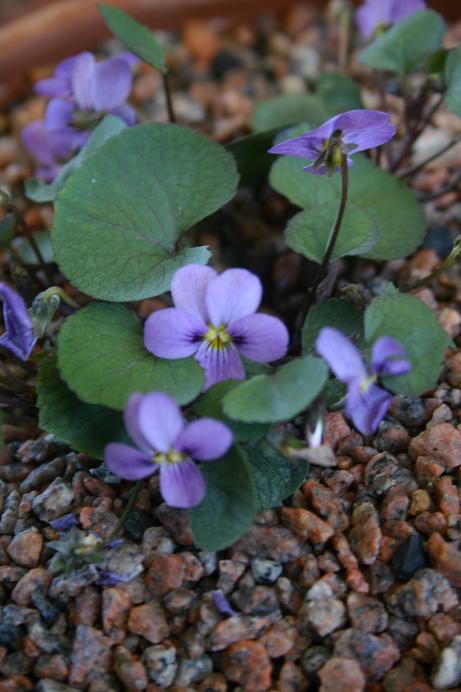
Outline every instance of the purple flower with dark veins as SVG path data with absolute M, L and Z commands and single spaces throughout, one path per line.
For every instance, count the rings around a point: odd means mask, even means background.
M 352 166 L 353 162 L 350 156 L 355 153 L 379 146 L 387 142 L 394 136 L 396 129 L 389 121 L 389 114 L 381 111 L 360 109 L 345 112 L 330 119 L 319 127 L 300 136 L 289 139 L 274 146 L 268 152 L 272 154 L 282 154 L 302 158 L 313 162 L 303 169 L 320 175 L 330 174 L 341 169 L 341 162 L 343 153 L 347 156 L 348 167 Z
M 356 22 L 363 37 L 368 39 L 380 33 L 388 27 L 401 21 L 415 12 L 427 9 L 425 0 L 366 0 L 362 6 L 357 10 L 356 17 Z
M 257 276 L 244 269 L 228 269 L 219 275 L 210 267 L 194 264 L 190 264 L 178 270 L 173 277 L 171 291 L 175 307 L 160 310 L 150 315 L 145 324 L 144 340 L 146 348 L 156 356 L 168 359 L 177 359 L 194 356 L 205 371 L 205 389 L 222 380 L 231 379 L 241 380 L 245 378 L 245 371 L 240 356 L 259 362 L 269 362 L 277 360 L 285 355 L 289 339 L 288 331 L 280 320 L 270 315 L 256 313 L 262 298 L 262 286 Z
M 346 413 L 359 431 L 366 435 L 373 434 L 386 414 L 393 397 L 390 393 L 378 386 L 376 382 L 381 375 L 404 375 L 411 369 L 410 363 L 404 358 L 405 350 L 399 342 L 388 336 L 383 336 L 376 341 L 372 348 L 370 368 L 367 370 L 359 351 L 347 337 L 334 328 L 326 327 L 321 330 L 316 342 L 316 348 L 318 352 L 325 360 L 336 377 L 347 386 Z
M 111 443 L 105 447 L 105 463 L 113 473 L 127 480 L 138 480 L 149 476 L 158 471 L 160 475 L 160 491 L 166 503 L 172 507 L 187 508 L 195 506 L 203 500 L 206 490 L 204 477 L 193 460 L 209 461 L 219 458 L 227 452 L 232 443 L 232 434 L 225 424 L 210 418 L 202 418 L 186 424 L 182 416 L 180 408 L 170 396 L 160 393 L 141 394 L 136 392 L 129 399 L 124 416 L 126 428 L 138 449 L 122 443 Z
M 0 298 L 3 302 L 3 312 L 4 332 L 0 338 L 0 345 L 11 351 L 15 356 L 24 361 L 28 359 L 36 343 L 36 337 L 32 321 L 22 297 L 14 290 L 5 284 L 0 282 Z

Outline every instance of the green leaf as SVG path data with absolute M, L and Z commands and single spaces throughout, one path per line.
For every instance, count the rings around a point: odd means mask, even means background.
M 53 241 L 56 259 L 62 271 L 75 286 L 89 295 L 106 300 L 124 302 L 158 295 L 168 290 L 174 272 L 187 263 L 206 263 L 210 255 L 207 248 L 187 248 L 178 252 L 175 241 L 191 226 L 218 209 L 234 195 L 238 179 L 234 159 L 223 147 L 188 129 L 174 125 L 148 124 L 126 129 L 103 145 L 77 169 L 57 199 Z
M 450 51 L 446 60 L 444 74 L 444 79 L 446 87 L 445 98 L 445 103 L 448 110 L 456 115 L 461 116 L 461 45 Z
M 131 394 L 137 392 L 161 391 L 169 394 L 181 404 L 190 403 L 200 392 L 203 385 L 203 371 L 197 362 L 191 358 L 171 361 L 158 359 L 145 349 L 143 339 L 143 330 L 135 313 L 121 305 L 93 303 L 78 311 L 65 321 L 58 338 L 58 362 L 61 375 L 68 385 L 83 401 L 122 410 Z
M 370 226 L 380 237 L 374 246 L 362 255 L 368 258 L 388 260 L 403 257 L 414 251 L 422 241 L 426 228 L 425 216 L 413 193 L 399 180 L 387 172 L 379 168 L 363 156 L 353 156 L 354 165 L 349 171 L 349 192 L 347 204 L 351 209 L 358 210 L 368 215 Z M 296 205 L 307 210 L 314 217 L 318 210 L 318 199 L 324 200 L 324 217 L 328 219 L 327 228 L 331 228 L 336 215 L 340 194 L 340 174 L 335 174 L 330 177 L 317 175 L 304 171 L 305 161 L 294 157 L 282 156 L 276 161 L 271 170 L 270 181 L 273 187 Z
M 359 61 L 375 69 L 401 74 L 407 74 L 422 66 L 430 56 L 441 48 L 445 27 L 442 17 L 437 13 L 431 10 L 425 10 L 414 13 L 395 25 L 372 42 L 359 56 Z
M 320 393 L 327 379 L 328 373 L 327 367 L 322 360 L 310 356 L 294 360 L 283 366 L 273 375 L 259 375 L 241 383 L 226 395 L 223 400 L 223 409 L 226 415 L 235 420 L 250 423 L 274 423 L 289 420 L 305 409 Z
M 381 336 L 391 336 L 400 342 L 404 347 L 412 368 L 407 375 L 382 378 L 385 386 L 395 393 L 402 393 L 414 396 L 434 387 L 439 376 L 444 352 L 450 342 L 448 335 L 439 325 L 433 311 L 417 298 L 392 290 L 374 299 L 365 312 L 365 338 L 370 345 Z
M 234 446 L 223 458 L 209 463 L 202 464 L 200 468 L 206 480 L 206 495 L 202 503 L 188 512 L 190 527 L 195 545 L 201 549 L 214 551 L 223 549 L 229 546 L 251 527 L 257 512 L 257 499 L 253 480 L 246 457 L 240 449 Z
M 9 212 L 0 222 L 0 247 L 7 248 L 10 244 L 13 237 L 16 226 L 16 218 L 13 212 Z
M 224 396 L 238 385 L 240 381 L 226 380 L 213 386 L 202 395 L 194 405 L 194 409 L 197 414 L 202 417 L 211 417 L 223 421 L 231 430 L 236 441 L 245 442 L 255 442 L 265 435 L 268 429 L 268 425 L 255 423 L 251 424 L 234 421 L 224 414 L 222 403 Z
M 323 102 L 328 115 L 331 117 L 346 111 L 363 108 L 363 103 L 361 97 L 361 90 L 359 84 L 353 79 L 341 73 L 340 72 L 324 72 L 320 74 L 317 83 L 317 94 Z
M 254 480 L 258 501 L 257 512 L 259 513 L 280 505 L 284 499 L 290 496 L 303 482 L 307 473 L 308 465 L 306 461 L 289 459 L 276 450 L 269 442 L 263 441 L 257 444 L 247 445 L 246 450 Z
M 307 316 L 302 329 L 302 342 L 303 354 L 306 355 L 315 351 L 315 345 L 318 335 L 322 328 L 327 327 L 334 327 L 350 338 L 362 338 L 363 334 L 363 316 L 364 312 L 360 308 L 344 299 L 331 299 L 322 302 L 313 307 Z
M 300 253 L 310 260 L 320 263 L 325 255 L 332 232 L 331 215 L 331 208 L 334 203 L 331 199 L 331 188 L 324 186 L 321 190 L 322 194 L 312 200 L 311 208 L 297 214 L 289 221 L 285 234 L 285 239 L 288 246 L 295 251 Z M 370 250 L 378 242 L 379 232 L 372 223 L 368 214 L 350 203 L 347 207 L 343 219 L 339 236 L 332 255 L 332 261 L 344 256 L 363 255 Z
M 273 129 L 281 129 L 291 125 L 295 125 L 301 122 L 309 122 L 312 127 L 319 125 L 328 117 L 327 112 L 320 98 L 316 95 L 304 93 L 298 93 L 296 94 L 283 94 L 257 104 L 250 119 L 250 123 L 253 130 L 257 132 L 265 131 Z
M 98 4 L 97 8 L 111 31 L 127 48 L 148 64 L 165 74 L 167 70 L 164 59 L 164 52 L 152 33 L 147 27 L 139 23 L 128 14 L 121 10 L 108 4 Z
M 324 399 L 326 408 L 329 409 L 336 405 L 340 401 L 345 397 L 347 393 L 347 389 L 346 385 L 342 382 L 335 378 L 331 378 L 327 383 L 323 393 L 323 397 Z
M 266 181 L 273 161 L 273 155 L 267 153 L 268 149 L 272 146 L 274 138 L 279 129 L 274 129 L 256 133 L 235 140 L 227 144 L 227 148 L 234 156 L 241 179 L 241 184 L 247 186 L 254 186 L 259 185 Z
M 12 245 L 25 264 L 38 266 L 38 259 L 29 242 L 27 236 L 19 236 L 13 240 Z M 51 238 L 51 234 L 49 230 L 44 230 L 33 233 L 33 236 L 38 246 L 46 265 L 54 261 L 53 256 L 53 251 Z
M 106 115 L 93 131 L 87 142 L 78 154 L 64 165 L 54 180 L 50 183 L 46 184 L 36 179 L 26 180 L 25 187 L 27 197 L 35 202 L 40 203 L 54 201 L 58 193 L 63 187 L 78 166 L 83 162 L 85 158 L 114 135 L 117 134 L 127 127 L 126 123 L 118 117 L 110 115 Z
M 97 459 L 103 459 L 105 446 L 110 442 L 117 441 L 127 441 L 122 415 L 118 412 L 99 406 L 84 403 L 70 390 L 60 377 L 55 354 L 49 354 L 39 360 L 37 383 L 37 402 L 39 410 L 39 426 L 44 430 L 52 434 L 78 451 L 86 453 Z

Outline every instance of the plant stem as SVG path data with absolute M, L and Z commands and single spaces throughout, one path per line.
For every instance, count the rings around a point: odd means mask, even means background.
M 43 256 L 31 230 L 24 217 L 18 209 L 14 205 L 10 205 L 9 210 L 14 214 L 18 224 L 28 241 L 37 259 L 38 263 L 44 274 L 49 284 L 53 284 L 53 277 L 52 277 L 48 267 L 45 262 Z
M 168 73 L 162 73 L 163 86 L 164 88 L 166 98 L 166 102 L 168 113 L 170 123 L 176 123 L 176 117 L 174 111 L 171 92 Z
M 403 292 L 411 292 L 428 285 L 438 278 L 441 274 L 452 266 L 457 258 L 461 253 L 461 236 L 458 236 L 455 240 L 452 250 L 441 264 L 427 276 L 411 285 L 409 288 L 403 289 Z
M 138 480 L 133 488 L 129 499 L 126 506 L 115 527 L 110 536 L 109 541 L 113 539 L 123 528 L 124 524 L 130 513 L 135 503 L 143 483 L 143 479 Z
M 453 139 L 453 140 L 440 149 L 420 163 L 413 166 L 405 170 L 397 176 L 403 178 L 411 176 L 423 169 L 426 165 L 445 153 L 461 141 L 461 133 L 458 133 Z
M 347 155 L 342 152 L 341 163 L 341 196 L 339 206 L 326 251 L 322 261 L 318 269 L 313 283 L 309 290 L 305 301 L 300 313 L 300 326 L 303 323 L 316 298 L 317 290 L 326 273 L 339 235 L 346 207 L 348 191 L 348 174 Z
M 427 113 L 422 119 L 418 126 L 408 133 L 407 139 L 399 155 L 390 167 L 390 172 L 395 172 L 405 158 L 409 153 L 414 143 L 422 133 L 431 120 L 433 116 L 443 102 L 443 95 L 441 95 Z

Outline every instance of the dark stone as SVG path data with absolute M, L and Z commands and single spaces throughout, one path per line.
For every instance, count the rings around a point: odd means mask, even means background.
M 25 628 L 22 626 L 17 626 L 12 624 L 0 623 L 0 645 L 10 649 L 18 648 L 25 633 Z
M 228 72 L 235 70 L 240 70 L 243 66 L 243 60 L 239 55 L 232 51 L 222 49 L 214 59 L 211 65 L 211 71 L 214 78 L 218 80 L 222 79 Z
M 104 462 L 98 466 L 89 470 L 90 475 L 103 482 L 109 485 L 118 485 L 122 482 L 120 478 L 111 472 Z
M 413 533 L 404 540 L 397 549 L 392 557 L 391 562 L 392 566 L 397 577 L 401 580 L 409 579 L 418 570 L 428 565 L 426 556 L 421 539 L 418 533 Z
M 139 542 L 142 540 L 145 531 L 157 523 L 155 518 L 151 512 L 145 512 L 133 509 L 129 514 L 124 524 L 124 530 L 129 537 L 134 541 Z
M 445 259 L 449 254 L 453 248 L 453 232 L 446 226 L 434 226 L 428 230 L 422 246 L 423 249 L 431 249 L 435 251 L 440 258 Z
M 40 613 L 44 621 L 49 625 L 53 624 L 60 612 L 58 608 L 57 608 L 46 599 L 40 591 L 36 591 L 31 594 L 31 601 L 33 605 Z

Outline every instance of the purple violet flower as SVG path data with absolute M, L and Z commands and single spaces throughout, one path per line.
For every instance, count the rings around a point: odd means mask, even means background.
M 346 413 L 360 432 L 366 435 L 373 434 L 384 417 L 394 396 L 375 384 L 380 375 L 404 375 L 411 369 L 410 363 L 404 358 L 405 352 L 401 344 L 392 338 L 385 336 L 378 339 L 373 346 L 372 350 L 370 367 L 368 371 L 359 352 L 347 337 L 334 328 L 326 327 L 321 330 L 316 342 L 316 350 L 322 356 L 338 379 L 347 385 Z
M 313 161 L 303 170 L 322 175 L 340 170 L 342 154 L 346 154 L 349 168 L 354 164 L 350 155 L 384 144 L 394 136 L 396 129 L 389 121 L 389 114 L 381 111 L 360 109 L 345 112 L 330 119 L 319 127 L 298 137 L 292 138 L 278 144 L 269 149 L 270 154 L 282 154 L 307 159 Z
M 362 6 L 357 10 L 356 17 L 356 21 L 361 34 L 366 39 L 370 38 L 388 27 L 401 21 L 413 13 L 426 9 L 426 2 L 423 0 L 366 0 Z
M 54 519 L 49 522 L 50 526 L 57 531 L 70 531 L 73 527 L 78 525 L 79 521 L 74 513 L 68 513 L 58 518 Z
M 21 134 L 21 138 L 24 145 L 39 164 L 35 172 L 36 177 L 46 182 L 51 182 L 59 172 L 62 163 L 79 145 L 81 138 L 79 134 L 75 137 L 68 133 L 56 132 L 51 132 L 47 130 L 43 121 L 38 120 L 30 123 L 24 128 Z
M 240 614 L 234 609 L 233 609 L 229 602 L 222 592 L 218 590 L 214 590 L 216 591 L 211 592 L 213 604 L 218 611 L 222 614 L 233 616 L 237 616 Z
M 227 452 L 232 443 L 232 432 L 222 423 L 210 418 L 203 418 L 186 424 L 182 416 L 180 408 L 170 396 L 162 393 L 152 393 L 144 395 L 135 392 L 129 399 L 124 416 L 125 423 L 127 430 L 139 449 L 120 443 L 111 443 L 105 447 L 105 463 L 113 473 L 127 480 L 139 480 L 160 471 L 160 491 L 166 503 L 173 507 L 188 508 L 195 506 L 203 500 L 206 490 L 204 477 L 193 460 L 210 461 L 218 458 Z
M 156 311 L 146 320 L 144 338 L 146 348 L 156 356 L 168 359 L 179 359 L 193 355 L 205 371 L 205 389 L 222 380 L 231 379 L 241 380 L 245 378 L 245 372 L 240 355 L 257 362 L 269 362 L 277 360 L 285 355 L 289 339 L 288 331 L 280 320 L 270 315 L 256 313 L 262 298 L 262 286 L 257 276 L 244 269 L 228 269 L 219 275 L 210 267 L 194 264 L 190 264 L 178 270 L 173 277 L 171 291 L 175 307 Z
M 5 331 L 0 338 L 0 345 L 8 349 L 17 357 L 24 361 L 28 359 L 36 343 L 36 337 L 32 321 L 22 297 L 14 290 L 3 283 L 0 283 L 0 298 L 3 302 L 3 318 Z

